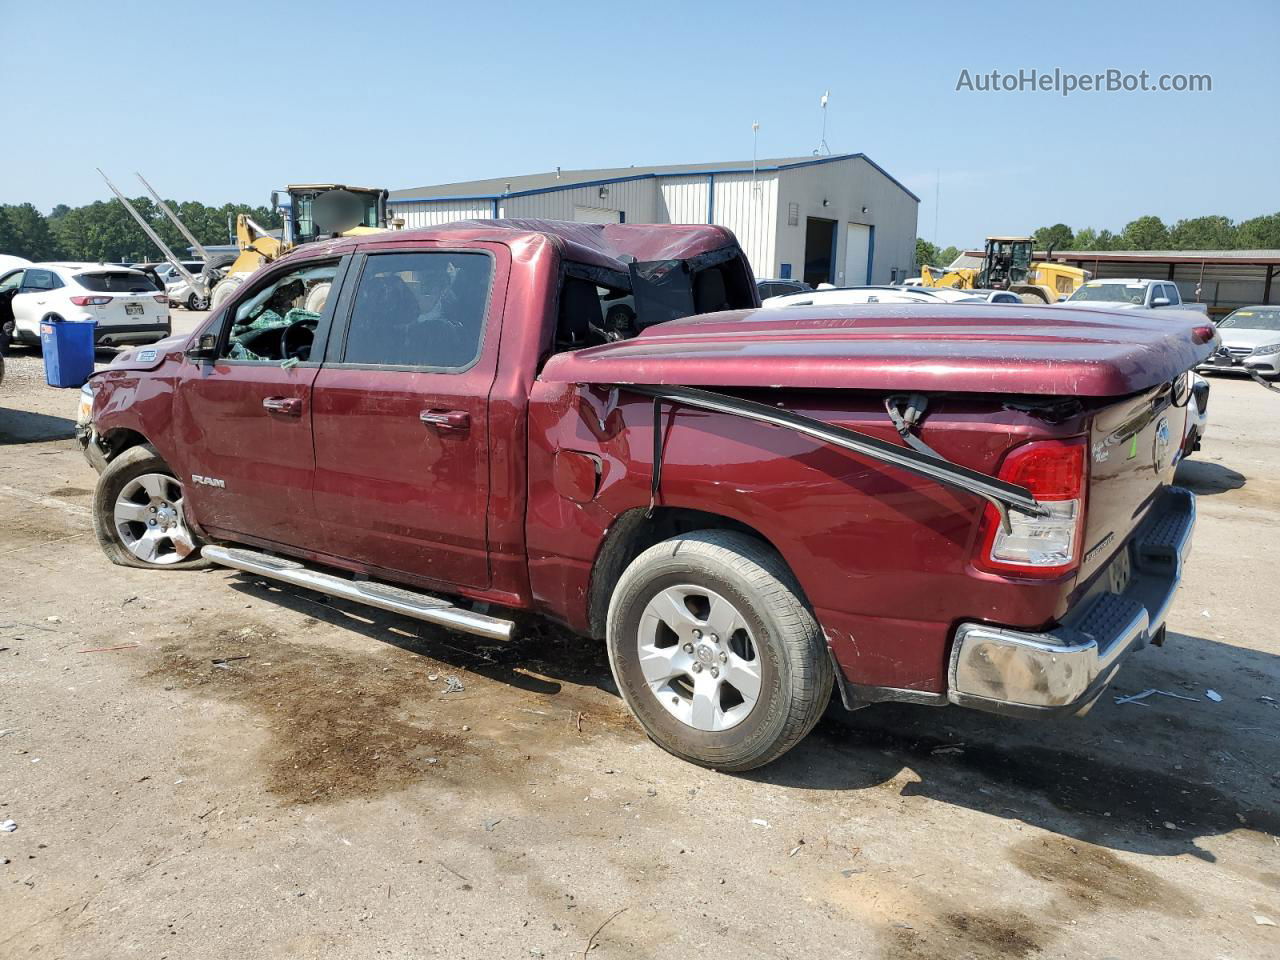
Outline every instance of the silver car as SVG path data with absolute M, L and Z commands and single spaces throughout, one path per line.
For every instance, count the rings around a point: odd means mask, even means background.
M 1239 308 L 1216 325 L 1222 343 L 1215 353 L 1197 369 L 1203 371 L 1252 372 L 1265 377 L 1280 377 L 1280 306 L 1259 305 Z

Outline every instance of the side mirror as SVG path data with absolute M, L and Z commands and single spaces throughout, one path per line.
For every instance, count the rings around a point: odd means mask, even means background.
M 1153 298 L 1150 304 L 1152 308 L 1169 306 L 1172 302 L 1168 298 L 1162 297 Z
M 1062 303 L 1068 300 L 1068 295 L 1059 295 L 1056 302 Z
M 185 356 L 190 360 L 197 362 L 214 361 L 217 357 L 218 338 L 216 334 L 204 334 L 185 350 Z

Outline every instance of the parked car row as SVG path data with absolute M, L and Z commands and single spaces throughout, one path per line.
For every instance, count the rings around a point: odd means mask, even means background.
M 134 269 L 97 263 L 56 262 L 28 264 L 0 273 L 0 330 L 5 330 L 0 346 L 7 348 L 10 341 L 28 344 L 40 344 L 40 323 L 51 320 L 96 321 L 96 338 L 99 345 L 106 346 L 153 342 L 169 335 L 171 327 L 168 299 L 143 272 Z

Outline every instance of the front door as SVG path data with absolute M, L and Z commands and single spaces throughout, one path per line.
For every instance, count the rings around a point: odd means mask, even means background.
M 351 266 L 324 364 L 314 383 L 312 408 L 316 457 L 315 506 L 325 528 L 328 552 L 432 585 L 486 587 L 490 579 L 487 538 L 489 467 L 488 397 L 496 376 L 499 331 L 508 271 L 507 248 L 491 243 L 460 250 L 424 243 L 405 250 L 370 244 Z M 523 442 L 523 438 L 503 438 L 504 443 Z
M 335 297 L 318 314 L 302 307 L 319 286 L 336 282 L 343 264 L 335 259 L 275 270 L 247 286 L 200 331 L 218 335 L 218 360 L 211 362 L 185 361 L 175 391 L 174 426 L 181 443 L 177 453 L 187 507 L 197 522 L 213 535 L 238 536 L 316 551 L 321 539 L 311 494 L 315 464 L 312 440 L 312 394 Z

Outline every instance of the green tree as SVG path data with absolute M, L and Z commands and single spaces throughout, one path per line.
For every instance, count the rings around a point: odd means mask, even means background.
M 1237 249 L 1280 249 L 1280 212 L 1257 217 L 1239 223 L 1235 235 Z
M 1064 223 L 1058 223 L 1051 226 L 1042 227 L 1034 233 L 1035 247 L 1040 250 L 1064 250 L 1072 248 L 1073 238 L 1072 229 Z
M 1158 216 L 1147 215 L 1137 218 L 1126 225 L 1120 237 L 1120 249 L 1143 250 L 1169 249 L 1169 230 Z
M 948 246 L 938 252 L 938 265 L 945 267 L 950 265 L 955 259 L 961 255 L 962 251 L 958 248 L 954 246 Z
M 58 243 L 46 219 L 30 202 L 14 205 L 5 205 L 0 211 L 7 222 L 9 238 L 6 245 L 12 248 L 10 253 L 35 261 L 51 260 L 58 258 Z
M 1121 249 L 1120 238 L 1107 229 L 1103 229 L 1097 233 L 1097 241 L 1095 249 L 1099 251 L 1104 251 Z
M 1234 249 L 1235 245 L 1237 229 L 1230 219 L 1224 216 L 1204 216 L 1196 218 L 1180 220 L 1169 230 L 1169 241 L 1172 249 L 1187 250 L 1191 249 L 1210 250 Z
M 1082 250 L 1098 250 L 1098 233 L 1093 227 L 1087 227 L 1077 231 L 1074 235 L 1071 249 Z
M 931 265 L 936 266 L 940 265 L 939 260 L 939 248 L 925 239 L 917 237 L 916 243 L 915 262 L 917 267 L 924 265 Z

